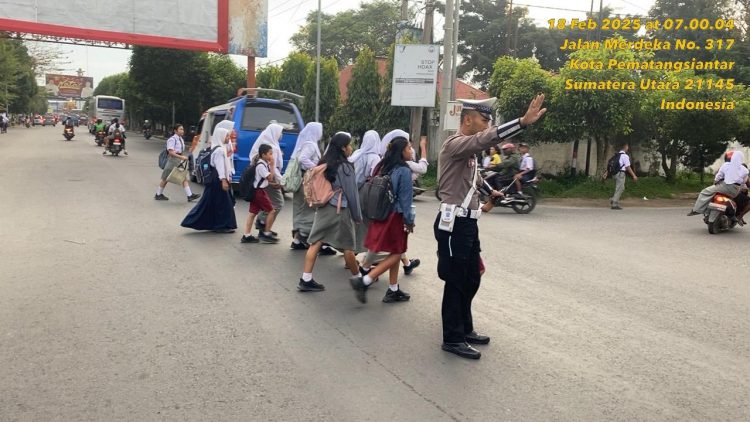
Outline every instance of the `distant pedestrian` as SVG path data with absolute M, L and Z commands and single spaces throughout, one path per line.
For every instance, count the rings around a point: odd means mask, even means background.
M 206 184 L 202 197 L 195 207 L 191 210 L 182 222 L 183 227 L 199 230 L 210 230 L 225 233 L 232 233 L 237 227 L 233 200 L 229 192 L 231 188 L 231 170 L 227 164 L 226 146 L 230 141 L 230 136 L 228 130 L 221 128 L 216 128 L 211 139 L 211 154 L 210 165 L 215 176 L 211 182 Z
M 351 135 L 343 132 L 334 134 L 326 151 L 321 160 L 321 164 L 326 163 L 325 177 L 330 181 L 335 194 L 327 205 L 317 208 L 309 238 L 310 246 L 306 253 L 303 272 L 298 285 L 298 290 L 305 292 L 312 291 L 321 291 L 326 288 L 313 279 L 313 270 L 318 253 L 325 242 L 343 251 L 346 264 L 353 276 L 358 274 L 358 265 L 353 251 L 356 245 L 354 223 L 361 223 L 362 219 L 354 166 L 346 159 L 352 154 Z
M 318 144 L 323 135 L 323 127 L 321 123 L 315 122 L 311 122 L 306 124 L 300 133 L 295 148 L 290 158 L 297 160 L 303 177 L 307 171 L 318 165 L 321 157 L 321 153 Z M 301 183 L 296 192 L 293 192 L 293 228 L 292 232 L 293 238 L 290 248 L 294 250 L 305 250 L 309 248 L 308 237 L 312 228 L 315 213 L 315 209 L 310 207 L 305 200 L 302 184 Z
M 186 161 L 188 157 L 182 153 L 185 151 L 185 144 L 182 138 L 184 131 L 183 125 L 177 123 L 173 130 L 173 135 L 167 140 L 166 147 L 168 154 L 168 158 L 167 163 L 162 173 L 160 182 L 154 197 L 155 200 L 170 200 L 164 194 L 164 190 L 167 184 L 167 179 L 174 168 Z M 202 195 L 192 193 L 188 180 L 186 179 L 182 183 L 188 202 L 198 199 Z
M 270 235 L 270 232 L 261 232 L 257 238 L 252 235 L 253 224 L 257 215 L 262 212 L 268 213 L 268 220 L 272 222 L 275 218 L 276 214 L 269 197 L 266 188 L 272 186 L 281 187 L 275 184 L 275 177 L 273 169 L 275 164 L 275 160 L 272 145 L 264 144 L 259 146 L 257 153 L 252 161 L 250 165 L 256 165 L 254 184 L 256 188 L 255 195 L 249 206 L 249 213 L 245 225 L 245 233 L 241 239 L 241 243 L 257 243 L 261 240 L 265 243 L 278 243 L 278 239 Z M 270 230 L 270 224 L 267 228 Z
M 273 183 L 268 184 L 265 190 L 272 204 L 274 212 L 272 217 L 269 213 L 264 211 L 258 217 L 256 224 L 256 228 L 260 231 L 259 236 L 262 239 L 268 233 L 278 241 L 278 234 L 271 230 L 274 220 L 284 206 L 284 198 L 282 190 L 277 187 L 281 182 L 282 171 L 284 164 L 284 159 L 279 142 L 283 135 L 283 126 L 273 123 L 267 126 L 258 137 L 253 146 L 250 153 L 250 158 L 251 162 L 257 155 L 259 146 L 265 144 L 272 146 L 275 166 L 270 170 L 274 177 Z
M 406 253 L 408 235 L 414 231 L 414 216 L 411 211 L 413 194 L 412 187 L 411 171 L 405 162 L 412 159 L 411 143 L 404 137 L 396 137 L 391 143 L 382 161 L 375 170 L 377 175 L 390 175 L 392 189 L 395 199 L 391 211 L 385 221 L 371 221 L 364 244 L 370 251 L 389 252 L 388 257 L 366 275 L 358 274 L 351 278 L 350 282 L 356 293 L 357 298 L 361 303 L 366 303 L 366 292 L 371 284 L 381 275 L 389 270 L 389 287 L 383 299 L 386 303 L 406 301 L 410 300 L 410 295 L 400 289 L 398 284 L 399 266 L 402 254 Z
M 625 189 L 626 172 L 630 174 L 634 182 L 638 182 L 638 177 L 632 169 L 630 158 L 627 153 L 629 150 L 629 143 L 624 143 L 618 153 L 619 157 L 618 166 L 615 170 L 620 169 L 614 174 L 609 174 L 609 168 L 605 174 L 605 178 L 610 176 L 615 178 L 615 190 L 614 194 L 610 200 L 611 209 L 616 210 L 623 210 L 620 206 L 620 199 Z

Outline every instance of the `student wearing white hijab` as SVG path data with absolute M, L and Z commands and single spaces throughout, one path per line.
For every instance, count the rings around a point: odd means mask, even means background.
M 722 193 L 734 199 L 740 192 L 741 187 L 747 183 L 748 175 L 748 169 L 743 165 L 744 161 L 744 154 L 740 151 L 732 151 L 731 159 L 727 165 L 722 166 L 724 176 L 722 181 L 718 181 L 713 185 L 702 190 L 691 211 L 688 216 L 703 214 L 716 193 Z
M 227 142 L 225 146 L 227 154 L 227 166 L 230 170 L 231 175 L 235 174 L 233 155 L 235 151 L 235 146 L 233 141 L 232 136 L 234 129 L 234 122 L 230 120 L 223 120 L 217 124 L 214 130 L 221 128 L 226 129 L 230 135 L 230 142 Z M 232 179 L 230 177 L 230 184 Z
M 321 157 L 321 153 L 318 144 L 323 135 L 323 127 L 321 123 L 315 122 L 309 122 L 301 131 L 291 157 L 291 159 L 297 159 L 303 175 L 307 171 L 318 165 Z M 315 209 L 308 206 L 305 200 L 302 186 L 300 185 L 299 189 L 293 193 L 293 231 L 292 229 L 293 240 L 290 247 L 294 250 L 305 250 L 309 248 L 307 240 L 311 230 L 314 219 Z
M 213 176 L 211 181 L 206 183 L 203 195 L 200 200 L 184 219 L 181 224 L 184 227 L 199 230 L 210 230 L 223 233 L 233 233 L 237 226 L 234 210 L 234 203 L 229 192 L 231 188 L 231 171 L 226 162 L 227 155 L 226 144 L 231 141 L 229 132 L 223 128 L 215 128 L 211 140 L 211 155 L 210 164 Z
M 362 142 L 359 148 L 349 157 L 349 161 L 354 164 L 356 181 L 358 189 L 362 187 L 367 180 L 372 175 L 375 168 L 381 160 L 380 152 L 381 148 L 381 140 L 379 134 L 373 130 L 369 130 L 363 135 Z M 356 231 L 356 244 L 355 253 L 363 252 L 367 250 L 363 245 L 369 225 L 369 221 L 363 218 L 363 222 L 355 227 Z
M 261 133 L 254 144 L 249 155 L 251 163 L 258 154 L 259 145 L 266 144 L 271 145 L 273 153 L 275 164 L 276 183 L 268 185 L 265 189 L 270 199 L 277 217 L 284 204 L 284 200 L 283 191 L 277 186 L 281 182 L 282 170 L 284 164 L 283 157 L 279 142 L 283 134 L 283 127 L 275 122 L 267 126 Z M 267 230 L 265 228 L 267 221 L 268 213 L 261 212 L 257 217 L 255 224 L 256 228 L 261 231 L 261 238 Z M 273 238 L 278 239 L 278 233 L 269 230 Z M 272 225 L 271 221 L 268 225 Z
M 408 140 L 410 139 L 410 135 L 404 131 L 399 129 L 395 129 L 387 133 L 382 139 L 379 152 L 381 156 L 384 156 L 387 150 L 388 146 L 394 138 L 400 137 L 404 137 Z

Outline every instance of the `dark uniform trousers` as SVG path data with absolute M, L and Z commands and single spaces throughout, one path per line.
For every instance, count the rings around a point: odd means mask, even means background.
M 447 343 L 454 343 L 465 342 L 465 335 L 470 333 L 474 330 L 471 310 L 471 304 L 480 284 L 480 245 L 477 220 L 468 218 L 456 218 L 452 233 L 437 229 L 441 214 L 438 214 L 434 226 L 434 232 L 438 245 L 438 276 L 445 282 L 442 307 L 443 341 Z

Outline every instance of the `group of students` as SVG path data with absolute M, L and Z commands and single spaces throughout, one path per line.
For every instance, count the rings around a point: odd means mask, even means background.
M 327 165 L 324 174 L 335 193 L 327 204 L 316 208 L 307 204 L 302 183 L 293 193 L 293 217 L 291 250 L 306 250 L 303 270 L 297 286 L 301 292 L 319 292 L 325 290 L 324 285 L 313 280 L 313 271 L 318 254 L 331 255 L 341 251 L 352 276 L 350 282 L 358 300 L 365 304 L 369 286 L 388 270 L 389 286 L 383 299 L 386 303 L 410 300 L 410 295 L 399 288 L 398 279 L 401 265 L 408 276 L 420 263 L 419 259 L 410 259 L 406 256 L 408 235 L 413 232 L 415 216 L 413 205 L 413 180 L 428 170 L 426 137 L 420 140 L 420 160 L 416 159 L 408 133 L 395 129 L 381 138 L 374 129 L 365 133 L 359 148 L 355 152 L 352 136 L 344 131 L 333 135 L 325 151 L 321 152 L 319 144 L 324 135 L 322 123 L 310 122 L 300 132 L 290 160 L 295 160 L 302 175 L 323 163 Z M 262 131 L 250 152 L 250 166 L 254 167 L 253 194 L 240 243 L 279 243 L 278 234 L 273 229 L 276 218 L 284 205 L 282 186 L 283 155 L 279 144 L 284 128 L 272 122 Z M 234 152 L 231 136 L 233 122 L 226 120 L 217 125 L 211 137 L 211 166 L 217 175 L 211 183 L 206 184 L 202 197 L 191 192 L 187 180 L 183 184 L 188 200 L 201 199 L 182 221 L 182 227 L 219 232 L 233 232 L 238 228 L 233 208 L 236 203 L 231 187 L 234 170 L 232 156 Z M 390 175 L 394 201 L 388 217 L 382 221 L 370 221 L 363 216 L 359 194 L 360 189 L 372 176 Z M 164 191 L 171 170 L 186 160 L 182 126 L 178 125 L 173 136 L 167 141 L 168 161 L 154 199 L 165 200 Z M 375 264 L 384 252 L 388 257 Z M 253 235 L 254 227 L 259 231 L 257 236 Z M 361 262 L 356 259 L 361 252 Z

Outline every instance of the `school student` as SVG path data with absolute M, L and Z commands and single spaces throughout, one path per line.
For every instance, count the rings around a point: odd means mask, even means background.
M 323 127 L 321 123 L 315 122 L 310 122 L 303 128 L 298 137 L 297 143 L 290 159 L 297 159 L 303 176 L 309 170 L 318 165 L 321 157 L 321 153 L 318 144 L 323 134 Z M 307 240 L 311 230 L 315 212 L 306 202 L 302 185 L 300 184 L 298 190 L 293 193 L 293 231 L 292 229 L 293 240 L 290 248 L 294 250 L 305 250 L 309 248 L 309 244 Z
M 281 179 L 284 162 L 283 154 L 281 150 L 279 142 L 283 134 L 283 127 L 275 122 L 267 126 L 261 133 L 252 147 L 250 154 L 250 159 L 253 160 L 257 156 L 260 145 L 268 144 L 272 147 L 275 165 L 271 169 L 274 176 L 274 183 L 268 185 L 265 189 L 274 209 L 273 217 L 269 213 L 263 212 L 258 216 L 258 220 L 255 227 L 260 231 L 259 236 L 261 239 L 269 234 L 273 237 L 279 239 L 277 233 L 270 230 L 275 218 L 281 210 L 284 204 L 284 199 L 283 192 L 278 187 Z
M 280 187 L 275 181 L 275 175 L 273 171 L 275 161 L 273 147 L 268 144 L 261 144 L 258 149 L 257 154 L 251 165 L 256 165 L 254 184 L 256 188 L 255 195 L 249 206 L 249 213 L 245 225 L 245 233 L 241 239 L 241 243 L 257 243 L 262 240 L 265 243 L 278 243 L 278 239 L 270 235 L 270 231 L 271 227 L 268 222 L 273 222 L 276 212 L 268 195 L 266 188 L 270 186 L 279 189 Z M 261 232 L 257 238 L 252 235 L 253 223 L 256 217 L 260 212 L 264 212 L 268 213 L 268 219 L 266 225 L 266 232 Z
M 231 188 L 231 169 L 228 165 L 226 147 L 230 140 L 229 132 L 222 128 L 216 128 L 210 141 L 212 150 L 210 161 L 210 165 L 216 177 L 210 183 L 206 183 L 203 195 L 199 202 L 188 214 L 180 224 L 184 227 L 199 230 L 210 230 L 223 233 L 232 233 L 237 227 L 233 200 L 229 192 Z
M 349 161 L 354 165 L 358 190 L 362 187 L 371 175 L 374 169 L 381 159 L 379 152 L 381 140 L 379 134 L 373 130 L 369 130 L 364 134 L 360 148 L 349 157 Z M 369 221 L 365 218 L 362 223 L 356 226 L 356 244 L 355 253 L 367 251 L 364 247 L 364 241 L 369 225 Z
M 348 161 L 348 157 L 352 154 L 351 135 L 340 131 L 333 136 L 329 145 L 321 160 L 320 164 L 326 164 L 325 176 L 330 182 L 335 193 L 327 205 L 316 209 L 311 232 L 308 238 L 310 246 L 306 253 L 303 272 L 298 285 L 298 290 L 305 292 L 323 291 L 325 287 L 313 279 L 313 271 L 318 253 L 325 242 L 340 250 L 344 250 L 344 257 L 348 267 L 353 275 L 358 273 L 357 262 L 353 251 L 356 245 L 354 223 L 362 223 L 362 217 L 354 165 Z
M 188 156 L 184 155 L 185 145 L 182 136 L 184 133 L 183 125 L 178 124 L 173 127 L 173 135 L 167 140 L 166 147 L 168 154 L 168 161 L 162 173 L 160 182 L 154 197 L 155 200 L 170 200 L 164 194 L 164 190 L 167 184 L 167 179 L 174 168 L 188 160 Z M 188 180 L 186 179 L 182 183 L 188 202 L 198 199 L 202 195 L 192 193 Z
M 400 289 L 398 284 L 399 266 L 402 254 L 406 252 L 408 235 L 414 231 L 414 216 L 411 211 L 413 194 L 412 187 L 411 170 L 405 162 L 411 159 L 411 143 L 404 137 L 397 137 L 391 142 L 381 163 L 376 170 L 377 175 L 390 175 L 393 192 L 395 200 L 390 213 L 385 221 L 371 221 L 364 244 L 370 251 L 381 251 L 389 253 L 388 257 L 366 275 L 358 274 L 349 279 L 358 299 L 362 303 L 366 302 L 366 293 L 370 285 L 382 274 L 389 270 L 389 287 L 383 299 L 387 303 L 406 301 L 410 300 L 410 295 Z

